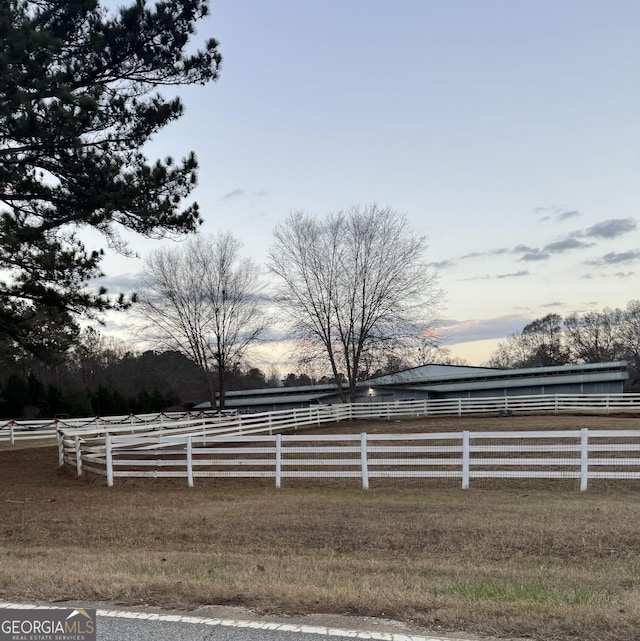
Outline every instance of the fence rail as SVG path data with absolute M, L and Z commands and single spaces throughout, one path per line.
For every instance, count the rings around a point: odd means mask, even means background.
M 395 419 L 404 417 L 512 413 L 638 412 L 640 417 L 640 395 L 548 395 L 450 399 L 410 400 L 385 403 L 337 404 L 244 415 L 225 416 L 209 413 L 98 418 L 75 422 L 57 421 L 55 433 L 48 424 L 39 429 L 13 421 L 0 427 L 0 437 L 8 424 L 11 444 L 19 438 L 49 438 L 57 434 L 60 464 L 74 467 L 78 475 L 88 472 L 106 476 L 108 486 L 118 477 L 187 477 L 190 487 L 198 477 L 273 477 L 278 488 L 286 478 L 360 478 L 364 488 L 371 478 L 461 478 L 462 487 L 467 489 L 472 478 L 579 478 L 582 490 L 592 478 L 640 478 L 640 458 L 632 454 L 640 451 L 640 431 L 575 430 L 547 432 L 465 432 L 430 434 L 295 435 L 298 428 L 351 419 Z M 609 456 L 595 456 L 599 452 L 611 452 Z
M 531 395 L 467 398 L 409 400 L 387 403 L 366 403 L 323 405 L 315 405 L 308 408 L 282 410 L 256 414 L 220 415 L 212 411 L 196 413 L 187 412 L 101 417 L 91 417 L 80 419 L 61 419 L 34 421 L 8 420 L 0 424 L 0 442 L 14 443 L 23 440 L 48 440 L 54 438 L 60 430 L 66 435 L 85 437 L 108 434 L 160 432 L 164 430 L 177 430 L 196 423 L 205 426 L 236 425 L 247 430 L 269 428 L 276 431 L 300 425 L 311 416 L 309 424 L 360 418 L 382 418 L 391 419 L 412 416 L 459 416 L 477 414 L 510 413 L 567 413 L 584 412 L 608 414 L 614 412 L 640 412 L 640 394 L 598 395 L 594 394 Z
M 279 489 L 285 479 L 342 479 L 347 478 L 358 479 L 364 489 L 369 489 L 370 479 L 401 478 L 459 478 L 462 489 L 469 489 L 472 479 L 577 479 L 582 491 L 586 491 L 590 479 L 640 479 L 640 430 L 583 430 L 513 432 L 453 432 L 449 433 L 329 435 L 273 434 L 235 436 L 169 435 L 153 439 L 161 448 L 152 450 L 144 449 L 144 440 L 133 436 L 107 436 L 101 443 L 76 441 L 76 457 L 67 463 L 76 463 L 78 475 L 87 472 L 106 476 L 108 485 L 112 487 L 115 478 L 185 478 L 191 488 L 197 478 L 218 477 L 271 478 Z
M 78 435 L 104 433 L 108 431 L 145 431 L 151 429 L 157 429 L 168 428 L 184 420 L 191 419 L 197 419 L 201 420 L 203 416 L 214 420 L 219 417 L 212 413 L 196 413 L 184 412 L 166 413 L 159 413 L 136 415 L 124 415 L 104 417 L 100 416 L 70 419 L 20 420 L 10 419 L 0 423 L 0 443 L 8 442 L 12 445 L 19 441 L 46 440 L 55 439 L 60 429 L 72 431 Z

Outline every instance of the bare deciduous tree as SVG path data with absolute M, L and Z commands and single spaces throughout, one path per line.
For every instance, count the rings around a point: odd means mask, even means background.
M 624 349 L 622 336 L 623 322 L 623 312 L 618 309 L 611 309 L 607 308 L 601 311 L 586 312 L 580 315 L 574 314 L 566 317 L 564 321 L 566 340 L 574 361 L 588 363 L 596 363 L 616 360 L 624 357 Z
M 347 377 L 349 400 L 355 400 L 357 382 L 363 355 L 382 345 L 394 349 L 417 334 L 419 325 L 432 318 L 441 298 L 436 274 L 425 265 L 426 244 L 424 237 L 416 237 L 409 228 L 405 218 L 392 210 L 373 205 L 364 208 L 356 207 L 318 219 L 302 212 L 293 213 L 274 230 L 275 239 L 270 252 L 270 269 L 280 278 L 277 301 L 290 322 L 294 334 L 305 346 L 314 348 L 328 360 L 333 376 L 340 388 L 342 397 L 347 399 L 340 384 L 341 372 Z
M 640 300 L 630 300 L 623 312 L 622 326 L 620 332 L 622 341 L 624 346 L 625 358 L 630 362 L 630 371 L 632 380 L 631 387 L 636 392 L 640 387 Z
M 78 374 L 83 385 L 88 388 L 94 388 L 97 384 L 109 382 L 103 379 L 105 371 L 109 366 L 122 360 L 126 353 L 126 346 L 120 339 L 110 336 L 105 336 L 92 327 L 86 327 L 81 333 L 77 342 L 68 359 L 73 365 Z
M 411 353 L 413 358 L 411 362 L 412 366 L 419 366 L 433 364 L 463 366 L 470 365 L 464 357 L 454 356 L 450 348 L 439 346 L 433 344 L 433 339 L 422 341 L 420 348 L 413 349 Z
M 490 356 L 487 363 L 488 367 L 501 368 L 510 368 L 529 367 L 531 363 L 532 355 L 530 342 L 526 336 L 514 333 L 498 343 L 495 349 Z
M 260 270 L 254 262 L 240 257 L 240 242 L 230 234 L 223 234 L 216 237 L 194 237 L 181 246 L 156 250 L 147 258 L 143 293 L 139 296 L 138 315 L 145 320 L 145 329 L 159 344 L 187 355 L 198 365 L 207 381 L 212 407 L 215 406 L 216 391 L 212 376 L 216 372 L 220 408 L 224 408 L 227 373 L 244 358 L 250 345 L 257 341 L 266 327 L 260 295 Z
M 562 317 L 557 314 L 548 314 L 542 318 L 534 320 L 524 327 L 521 334 L 513 334 L 500 342 L 488 362 L 489 366 L 502 368 L 523 367 L 537 367 L 561 365 L 570 362 L 570 354 L 565 345 L 562 324 Z

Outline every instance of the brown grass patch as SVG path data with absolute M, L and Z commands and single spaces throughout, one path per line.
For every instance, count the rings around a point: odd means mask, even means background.
M 190 608 L 205 604 L 243 604 L 261 612 L 282 613 L 336 612 L 394 617 L 431 629 L 444 629 L 542 639 L 631 640 L 640 638 L 640 484 L 592 484 L 588 494 L 579 494 L 576 482 L 502 482 L 465 491 L 439 481 L 377 481 L 367 493 L 358 488 L 358 481 L 287 481 L 283 490 L 273 490 L 271 481 L 197 479 L 195 488 L 186 488 L 186 480 L 117 480 L 115 488 L 105 488 L 104 479 L 76 479 L 70 471 L 57 471 L 57 450 L 52 447 L 0 451 L 0 598 L 27 600 L 84 600 Z M 638 428 L 638 418 L 562 417 L 434 419 L 396 422 L 346 422 L 322 431 L 437 431 L 469 429 L 539 429 L 591 427 Z

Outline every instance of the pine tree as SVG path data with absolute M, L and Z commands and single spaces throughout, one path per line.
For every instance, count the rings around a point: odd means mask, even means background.
M 106 290 L 90 291 L 87 282 L 101 274 L 102 248 L 87 248 L 80 235 L 86 227 L 101 231 L 110 246 L 127 251 L 119 232 L 127 229 L 150 237 L 193 231 L 200 222 L 197 204 L 180 205 L 196 184 L 197 160 L 192 152 L 179 162 L 171 158 L 150 162 L 140 150 L 155 133 L 183 114 L 180 99 L 166 99 L 157 92 L 160 86 L 202 84 L 217 79 L 221 59 L 216 41 L 210 38 L 199 52 L 185 53 L 196 22 L 208 13 L 208 0 L 165 0 L 148 9 L 142 0 L 111 14 L 95 0 L 0 0 L 0 271 L 0 335 L 8 342 L 41 354 L 64 349 L 73 341 L 78 314 L 93 314 L 126 304 L 125 298 L 110 296 Z

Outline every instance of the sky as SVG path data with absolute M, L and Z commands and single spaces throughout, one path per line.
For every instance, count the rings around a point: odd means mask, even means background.
M 217 38 L 224 61 L 218 82 L 178 90 L 187 110 L 183 118 L 162 131 L 146 149 L 149 157 L 182 156 L 194 149 L 200 163 L 199 184 L 193 193 L 205 220 L 201 233 L 231 232 L 242 241 L 244 254 L 264 263 L 274 227 L 291 212 L 301 210 L 320 216 L 358 204 L 378 203 L 406 215 L 414 232 L 429 239 L 428 261 L 438 270 L 446 298 L 440 314 L 443 339 L 453 353 L 476 365 L 484 364 L 499 341 L 531 321 L 552 312 L 562 315 L 624 305 L 637 297 L 640 268 L 640 37 L 640 2 L 634 0 L 273 0 L 213 0 L 209 17 L 198 26 L 197 39 Z M 104 263 L 104 283 L 115 291 L 134 291 L 148 251 L 173 241 L 131 239 L 140 259 L 110 255 Z M 122 317 L 110 319 L 108 329 L 121 331 L 128 323 Z

